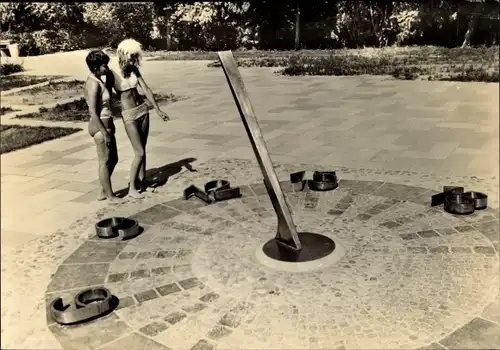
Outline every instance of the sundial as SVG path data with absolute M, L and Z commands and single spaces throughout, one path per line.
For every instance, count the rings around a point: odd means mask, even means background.
M 251 103 L 236 62 L 231 50 L 217 53 L 244 126 L 246 130 L 263 176 L 265 186 L 277 217 L 277 232 L 276 237 L 263 246 L 264 253 L 274 259 L 290 262 L 304 262 L 323 258 L 335 250 L 335 242 L 327 237 L 316 233 L 306 232 L 298 232 L 277 176 L 256 116 Z

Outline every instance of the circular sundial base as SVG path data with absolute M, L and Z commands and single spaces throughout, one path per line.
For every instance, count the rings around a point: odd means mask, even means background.
M 331 239 L 325 236 L 319 234 L 308 232 L 303 232 L 298 234 L 303 248 L 299 251 L 294 251 L 287 249 L 277 240 L 273 239 L 264 244 L 263 249 L 264 254 L 270 258 L 280 261 L 293 263 L 300 262 L 307 262 L 323 258 L 332 253 L 335 249 L 335 242 Z
M 320 234 L 308 232 L 301 232 L 298 234 L 303 248 L 297 252 L 292 251 L 283 247 L 276 239 L 272 239 L 267 242 L 258 249 L 256 255 L 258 261 L 269 268 L 292 272 L 304 272 L 323 268 L 332 264 L 340 259 L 345 253 L 343 247 L 330 238 Z

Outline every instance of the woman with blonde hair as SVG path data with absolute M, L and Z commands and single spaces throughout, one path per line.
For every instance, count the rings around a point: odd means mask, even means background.
M 149 130 L 149 109 L 147 104 L 143 97 L 139 93 L 137 87 L 140 86 L 144 93 L 146 98 L 150 101 L 157 114 L 166 122 L 170 119 L 166 113 L 160 110 L 152 92 L 144 80 L 139 70 L 142 56 L 142 48 L 140 43 L 132 39 L 126 39 L 119 44 L 117 50 L 119 71 L 113 71 L 114 81 L 113 85 L 121 101 L 122 111 L 121 111 L 126 132 L 131 142 L 135 154 L 130 171 L 129 196 L 136 198 L 143 198 L 142 189 L 143 191 L 146 169 L 146 147 Z

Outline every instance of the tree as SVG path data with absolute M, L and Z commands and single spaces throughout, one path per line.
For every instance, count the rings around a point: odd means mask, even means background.
M 496 41 L 498 34 L 499 8 L 500 2 L 499 0 L 491 0 L 487 1 L 483 0 L 478 0 L 474 1 L 470 0 L 461 3 L 459 7 L 460 11 L 468 15 L 467 27 L 462 44 L 462 48 L 470 46 L 476 32 L 481 22 L 486 22 L 487 28 L 490 31 L 489 40 Z M 491 27 L 494 27 L 493 25 L 491 25 L 496 22 L 496 30 Z
M 476 3 L 472 9 L 472 13 L 469 14 L 469 18 L 467 28 L 467 30 L 465 34 L 464 40 L 461 47 L 464 48 L 468 46 L 470 46 L 471 41 L 476 29 L 478 22 L 479 19 L 484 10 L 485 6 L 484 1 L 480 0 L 476 2 Z M 466 7 L 469 9 L 472 7 L 468 6 Z
M 146 41 L 150 39 L 153 28 L 153 4 L 146 2 L 142 3 L 134 2 L 117 2 L 111 3 L 112 7 L 112 15 L 114 19 L 114 23 L 112 45 L 116 45 L 122 40 L 129 38 L 133 38 L 139 41 Z
M 296 12 L 295 31 L 295 50 L 299 50 L 300 48 L 300 3 L 298 0 L 296 3 Z
M 245 30 L 245 18 L 244 14 L 248 8 L 248 4 L 244 3 L 234 4 L 226 2 L 211 2 L 209 3 L 196 3 L 192 5 L 184 4 L 179 4 L 175 12 L 171 15 L 171 19 L 173 34 L 173 39 L 179 49 L 225 50 L 230 49 L 237 49 L 241 45 Z
M 34 12 L 34 8 L 33 3 L 23 2 L 6 2 L 4 3 L 0 3 L 0 28 L 2 32 L 22 33 L 25 32 L 42 29 L 39 22 L 39 19 Z
M 312 42 L 314 47 L 320 43 L 324 43 L 330 40 L 330 32 L 327 28 L 331 26 L 332 20 L 336 12 L 335 5 L 336 1 L 307 0 L 297 0 L 293 2 L 276 3 L 272 1 L 259 1 L 251 2 L 247 16 L 249 25 L 258 33 L 259 47 L 263 49 L 286 49 L 306 47 Z
M 396 40 L 396 23 L 394 20 L 394 14 L 396 3 L 383 1 L 368 1 L 364 2 L 342 1 L 338 1 L 337 6 L 338 14 L 336 18 L 336 27 L 335 35 L 345 46 L 352 47 L 356 47 L 365 45 L 381 47 L 386 46 L 392 43 Z
M 251 2 L 247 14 L 248 24 L 253 28 L 257 34 L 258 40 L 258 47 L 262 49 L 280 49 L 293 47 L 294 30 L 294 24 L 296 21 L 296 2 L 286 2 L 280 3 L 264 0 L 260 1 Z
M 73 2 L 48 2 L 44 3 L 33 3 L 33 14 L 38 18 L 41 28 L 54 31 L 64 30 L 70 32 L 78 32 L 84 24 L 84 13 L 85 9 L 84 4 Z
M 84 18 L 85 22 L 103 30 L 104 31 L 107 26 L 112 26 L 115 19 L 113 17 L 113 3 L 85 3 L 84 12 Z
M 160 37 L 166 38 L 166 49 L 170 51 L 171 47 L 172 38 L 171 31 L 172 27 L 171 18 L 178 8 L 178 4 L 167 1 L 163 1 L 159 2 L 155 2 L 153 5 L 155 16 L 155 20 L 160 33 Z
M 331 33 L 334 27 L 335 19 L 337 14 L 336 1 L 322 0 L 315 0 L 308 2 L 304 0 L 300 0 L 300 33 L 301 47 L 305 48 L 309 47 L 314 48 L 330 48 L 334 43 L 331 37 Z

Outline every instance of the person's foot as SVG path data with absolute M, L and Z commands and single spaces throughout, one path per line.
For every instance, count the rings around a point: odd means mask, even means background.
M 108 196 L 108 200 L 111 202 L 116 203 L 121 203 L 125 202 L 125 199 L 114 195 L 110 196 Z
M 146 197 L 137 190 L 135 189 L 133 190 L 129 190 L 128 196 L 129 196 L 136 199 L 144 199 L 142 198 Z
M 143 180 L 138 180 L 136 188 L 137 188 L 139 192 L 147 192 L 148 188 L 148 184 Z
M 107 199 L 107 196 L 103 188 L 100 188 L 100 191 L 97 197 L 97 201 L 102 201 Z

